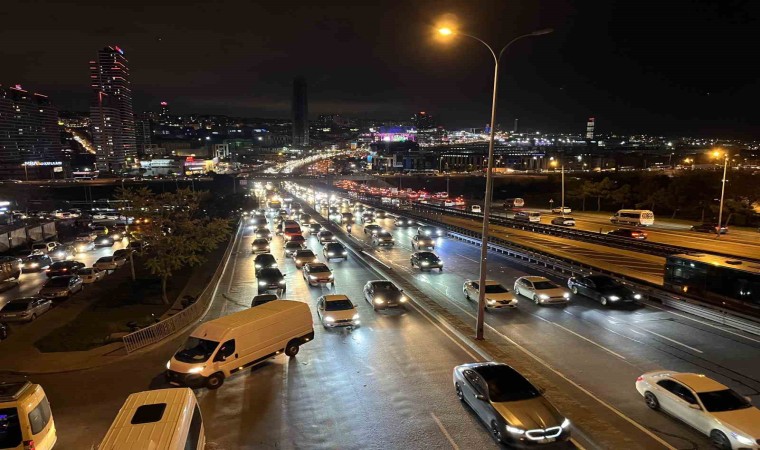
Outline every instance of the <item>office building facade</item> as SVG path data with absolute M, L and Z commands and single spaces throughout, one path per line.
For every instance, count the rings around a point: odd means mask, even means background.
M 96 163 L 98 171 L 117 172 L 126 170 L 133 164 L 137 153 L 135 123 L 133 111 L 129 68 L 123 50 L 116 46 L 109 46 L 99 51 L 95 61 L 90 61 L 90 76 L 93 95 L 90 112 L 92 133 L 96 151 Z
M 309 128 L 308 113 L 307 84 L 305 78 L 301 77 L 297 77 L 294 81 L 293 86 L 292 109 L 292 145 L 295 147 L 304 147 L 309 145 Z
M 60 127 L 58 123 L 58 111 L 51 103 L 47 96 L 25 90 L 19 84 L 11 87 L 0 86 L 0 178 L 31 179 L 51 176 L 55 167 L 61 167 L 65 159 L 61 142 Z

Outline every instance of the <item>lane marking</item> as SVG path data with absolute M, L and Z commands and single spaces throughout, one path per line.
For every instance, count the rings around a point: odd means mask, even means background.
M 646 306 L 661 310 L 670 314 L 690 320 L 695 322 L 700 323 L 736 336 L 758 343 L 760 343 L 760 340 L 755 339 L 732 331 L 698 319 L 673 311 L 651 304 L 646 303 Z
M 436 415 L 432 412 L 430 412 L 430 414 L 434 420 L 441 431 L 447 439 L 451 445 L 453 449 L 458 450 L 459 450 L 459 447 L 454 441 L 450 435 Z
M 625 357 L 599 344 L 594 341 L 583 336 L 565 327 L 554 322 L 550 322 L 554 325 L 592 344 L 598 347 L 623 360 L 628 360 Z
M 585 450 L 585 447 L 580 444 L 575 438 L 571 437 L 570 440 L 570 441 L 577 449 L 581 450 Z
M 674 343 L 690 349 L 701 354 L 704 352 L 700 350 L 675 340 L 668 337 L 644 328 L 641 328 L 645 331 L 672 342 Z

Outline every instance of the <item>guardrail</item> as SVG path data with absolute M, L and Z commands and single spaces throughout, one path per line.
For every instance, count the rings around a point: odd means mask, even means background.
M 137 350 L 158 342 L 175 333 L 184 329 L 193 322 L 201 318 L 211 304 L 214 289 L 224 270 L 224 262 L 228 259 L 237 240 L 237 231 L 229 243 L 219 265 L 206 286 L 198 297 L 196 302 L 179 312 L 159 322 L 126 335 L 122 337 L 127 353 L 131 353 Z

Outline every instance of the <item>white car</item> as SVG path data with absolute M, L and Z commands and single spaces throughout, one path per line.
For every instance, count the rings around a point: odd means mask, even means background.
M 332 272 L 326 264 L 319 262 L 314 262 L 312 263 L 307 263 L 303 265 L 303 276 L 304 278 L 310 286 L 318 286 L 322 284 L 331 284 L 334 288 L 335 284 L 334 277 Z
M 555 303 L 567 303 L 570 299 L 570 292 L 544 277 L 538 276 L 525 276 L 517 279 L 514 285 L 514 292 L 534 301 L 537 305 L 541 305 Z
M 94 268 L 102 270 L 115 270 L 124 265 L 126 260 L 112 256 L 106 256 L 98 259 L 93 265 Z
M 552 208 L 551 211 L 554 214 L 570 214 L 572 213 L 572 209 L 567 206 L 563 207 L 565 208 L 561 207 Z
M 486 280 L 485 287 L 485 293 L 486 311 L 491 309 L 512 308 L 517 307 L 518 301 L 514 293 L 509 290 L 496 281 L 492 280 Z M 479 280 L 466 280 L 463 285 L 463 292 L 467 300 L 472 300 L 477 301 L 479 294 Z
M 90 284 L 99 281 L 105 277 L 107 271 L 93 267 L 89 268 L 80 269 L 77 273 L 82 279 L 84 284 Z
M 723 450 L 752 449 L 760 449 L 760 410 L 752 405 L 749 400 L 720 383 L 700 374 L 665 371 L 647 372 L 638 377 L 635 384 L 637 390 L 643 396 L 648 407 L 654 410 L 661 410 L 670 414 L 708 436 L 715 447 Z
M 481 213 L 482 211 L 481 206 L 479 205 L 472 205 L 471 208 L 471 212 L 474 213 Z
M 354 327 L 360 324 L 360 318 L 355 306 L 346 295 L 339 294 L 327 295 L 319 297 L 317 304 L 317 314 L 325 328 L 340 327 Z

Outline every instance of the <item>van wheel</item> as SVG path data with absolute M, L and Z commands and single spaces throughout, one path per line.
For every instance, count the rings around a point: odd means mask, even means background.
M 217 372 L 208 377 L 206 383 L 206 387 L 211 390 L 215 390 L 222 386 L 224 380 L 224 376 L 221 372 Z
M 578 295 L 578 290 L 577 286 L 573 286 L 571 289 L 571 290 L 574 295 Z
M 601 305 L 606 306 L 608 305 L 608 301 L 606 297 L 602 296 L 600 299 L 600 301 Z
M 290 341 L 287 345 L 285 349 L 285 354 L 289 357 L 294 357 L 298 354 L 299 350 L 299 346 L 297 342 L 293 341 Z

